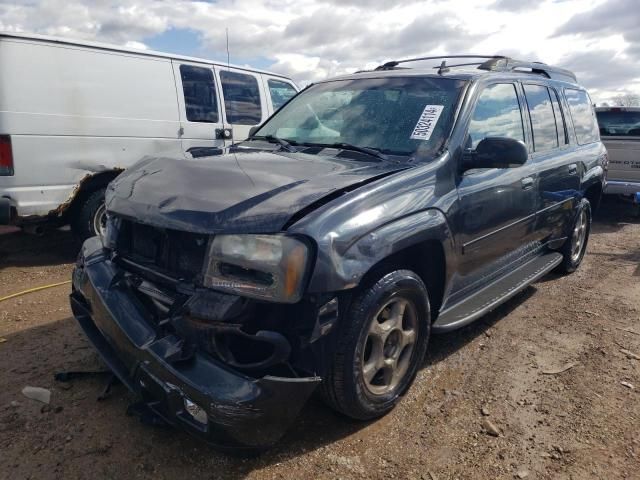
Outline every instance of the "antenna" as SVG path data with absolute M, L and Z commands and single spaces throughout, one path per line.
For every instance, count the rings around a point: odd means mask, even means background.
M 228 27 L 225 28 L 226 36 L 226 40 L 227 60 L 227 67 L 229 71 L 230 69 L 230 62 L 229 43 L 229 38 Z

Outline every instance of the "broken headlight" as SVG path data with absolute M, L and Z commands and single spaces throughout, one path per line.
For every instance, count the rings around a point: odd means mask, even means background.
M 217 235 L 210 242 L 204 271 L 204 285 L 210 288 L 239 295 L 283 303 L 296 303 L 302 296 L 310 257 L 308 245 L 303 240 L 283 235 L 248 235 Z

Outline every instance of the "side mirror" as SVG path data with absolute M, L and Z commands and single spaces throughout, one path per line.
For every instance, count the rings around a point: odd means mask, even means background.
M 258 131 L 261 126 L 262 125 L 258 125 L 251 127 L 249 131 L 248 138 L 250 138 Z
M 520 166 L 526 163 L 528 156 L 527 146 L 521 141 L 506 137 L 487 137 L 479 142 L 475 150 L 466 154 L 463 160 L 463 169 L 468 170 L 478 168 L 511 168 Z

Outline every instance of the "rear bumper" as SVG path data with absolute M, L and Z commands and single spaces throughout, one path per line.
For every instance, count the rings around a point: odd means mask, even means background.
M 634 195 L 640 192 L 640 182 L 623 181 L 615 180 L 607 180 L 607 184 L 605 188 L 605 194 L 632 195 Z
M 71 296 L 71 305 L 74 315 L 90 341 L 118 378 L 153 410 L 168 422 L 220 447 L 257 449 L 269 447 L 282 436 L 320 381 L 320 377 L 286 378 L 269 376 L 254 378 L 243 375 L 204 353 L 197 353 L 185 361 L 173 360 L 176 350 L 181 348 L 181 339 L 172 334 L 163 336 L 158 334 L 155 327 L 146 320 L 139 306 L 129 292 L 114 279 L 118 272 L 118 267 L 105 257 L 100 242 L 94 238 L 86 242 L 73 276 L 73 292 Z M 188 401 L 198 406 L 206 413 L 206 424 L 198 420 L 185 408 Z

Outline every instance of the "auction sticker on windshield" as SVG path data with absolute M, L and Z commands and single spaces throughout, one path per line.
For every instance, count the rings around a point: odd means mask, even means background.
M 416 125 L 410 138 L 413 139 L 427 141 L 429 140 L 433 132 L 444 107 L 443 105 L 426 105 Z

